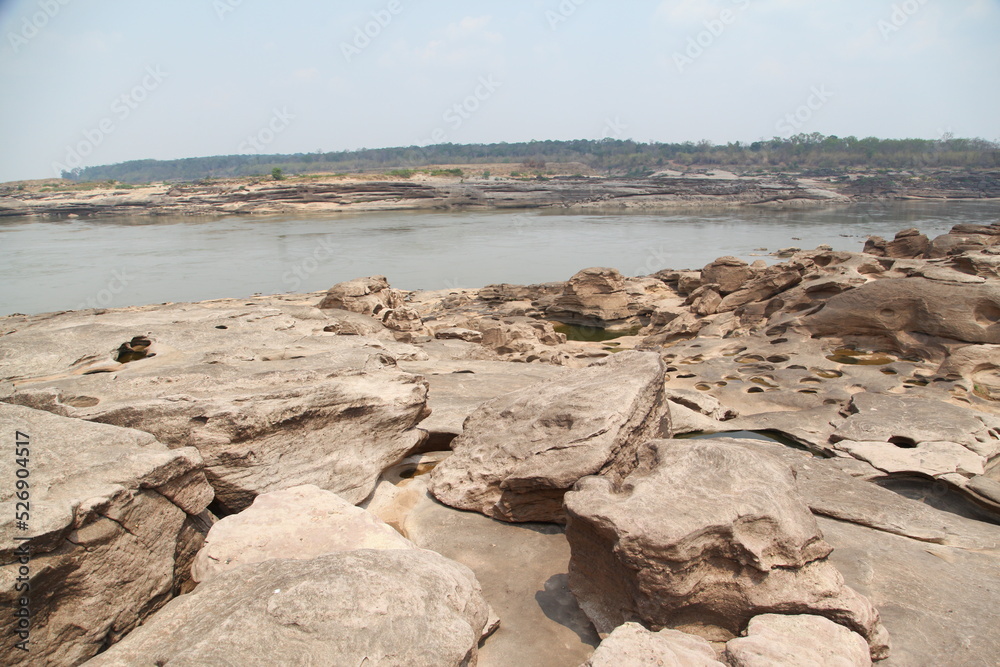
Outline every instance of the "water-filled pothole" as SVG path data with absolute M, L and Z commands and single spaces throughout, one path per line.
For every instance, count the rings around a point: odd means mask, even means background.
M 893 363 L 898 360 L 884 352 L 868 352 L 846 347 L 837 349 L 830 355 L 825 358 L 830 361 L 843 364 L 860 365 L 885 365 Z
M 623 337 L 638 335 L 643 326 L 635 326 L 628 329 L 620 330 L 610 330 L 597 327 L 563 324 L 554 324 L 554 330 L 558 333 L 566 334 L 568 341 L 591 342 L 603 342 Z
M 383 478 L 396 486 L 405 480 L 429 474 L 439 463 L 452 454 L 452 451 L 439 451 L 409 456 L 398 464 L 386 470 L 383 474 Z
M 735 360 L 737 363 L 744 364 L 749 364 L 761 362 L 765 361 L 764 357 L 760 355 L 754 354 L 748 354 L 737 357 Z

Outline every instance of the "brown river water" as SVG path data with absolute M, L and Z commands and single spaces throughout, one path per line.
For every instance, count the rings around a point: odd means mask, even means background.
M 592 266 L 613 266 L 627 275 L 647 274 L 666 268 L 700 268 L 721 255 L 777 262 L 768 252 L 791 246 L 809 249 L 826 243 L 838 250 L 860 251 L 868 234 L 891 237 L 898 231 L 912 226 L 933 237 L 960 223 L 987 223 L 1000 220 L 1000 201 L 972 201 L 849 205 L 803 210 L 728 208 L 635 213 L 487 212 L 376 212 L 345 215 L 193 218 L 161 217 L 111 218 L 45 221 L 15 219 L 0 221 L 0 315 L 98 307 L 108 307 L 320 290 L 342 281 L 375 274 L 385 274 L 395 288 L 436 290 L 504 282 L 522 284 L 566 280 L 580 269 Z

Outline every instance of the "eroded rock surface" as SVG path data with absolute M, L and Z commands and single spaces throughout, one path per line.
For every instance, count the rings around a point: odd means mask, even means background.
M 438 499 L 453 507 L 476 511 L 506 521 L 563 521 L 562 499 L 565 492 L 581 477 L 596 474 L 623 476 L 640 465 L 637 447 L 647 439 L 669 434 L 669 410 L 663 399 L 664 366 L 656 354 L 625 352 L 555 379 L 501 396 L 484 404 L 468 418 L 463 433 L 451 443 L 456 454 L 437 467 L 431 475 L 431 490 Z
M 219 503 L 230 512 L 246 508 L 257 494 L 301 484 L 313 484 L 336 492 L 352 502 L 359 502 L 370 493 L 380 472 L 416 446 L 421 436 L 414 426 L 426 415 L 426 386 L 420 379 L 387 366 L 366 371 L 334 366 L 335 359 L 313 356 L 302 359 L 277 361 L 264 366 L 251 363 L 191 365 L 167 373 L 155 368 L 130 373 L 89 375 L 23 386 L 5 400 L 77 418 L 133 427 L 151 433 L 172 447 L 193 446 L 201 452 Z M 81 402 L 79 396 L 91 397 L 93 401 Z
M 1000 344 L 1000 285 L 967 285 L 962 288 L 962 298 L 955 299 L 955 285 L 923 278 L 901 278 L 875 281 L 829 299 L 825 308 L 806 320 L 804 325 L 815 335 L 822 336 L 854 334 L 880 337 L 895 341 L 901 333 L 922 334 L 968 343 Z
M 205 511 L 214 496 L 202 469 L 202 459 L 194 448 L 169 449 L 146 432 L 100 424 L 93 424 L 19 406 L 0 404 L 0 425 L 8 440 L 8 451 L 0 460 L 3 480 L 0 502 L 6 510 L 0 520 L 0 604 L 6 612 L 0 615 L 0 630 L 6 641 L 0 656 L 1 665 L 35 664 L 40 665 L 79 664 L 122 637 L 183 589 L 190 579 L 190 564 L 213 518 Z M 31 614 L 29 653 L 14 649 L 16 624 L 15 608 L 29 607 Z M 17 479 L 27 480 L 25 505 L 15 509 Z M 18 526 L 14 510 L 21 510 L 26 524 Z M 16 602 L 26 595 L 31 600 L 27 606 Z
M 584 475 L 603 476 L 580 483 L 614 510 L 592 520 L 620 526 L 594 536 L 595 554 L 611 553 L 587 580 L 614 591 L 659 591 L 627 599 L 674 605 L 670 624 L 707 636 L 730 640 L 760 613 L 820 615 L 866 636 L 877 654 L 881 634 L 862 593 L 877 606 L 895 647 L 883 664 L 992 664 L 998 649 L 981 630 L 996 625 L 1000 504 L 1000 344 L 993 340 L 1000 314 L 996 292 L 1000 266 L 999 225 L 962 225 L 933 241 L 906 229 L 892 241 L 871 240 L 864 253 L 786 248 L 775 265 L 722 258 L 698 271 L 668 270 L 633 279 L 610 269 L 586 269 L 566 282 L 420 292 L 393 290 L 381 276 L 338 285 L 327 293 L 4 318 L 0 330 L 0 400 L 38 405 L 65 415 L 151 429 L 170 447 L 199 444 L 225 511 L 246 507 L 258 492 L 313 482 L 359 502 L 382 477 L 366 506 L 424 548 L 438 549 L 475 569 L 505 622 L 483 646 L 484 665 L 555 665 L 577 667 L 597 638 L 566 589 L 568 546 L 557 524 L 499 522 L 439 505 L 426 491 L 428 469 L 440 498 L 506 521 L 564 521 L 561 498 Z M 664 435 L 733 432 L 735 436 L 771 437 L 803 449 L 744 439 L 728 443 L 755 461 L 739 467 L 738 497 L 703 480 L 694 468 L 662 497 L 649 491 L 656 455 L 638 446 L 664 428 Z M 661 595 L 652 564 L 668 543 L 685 552 L 664 566 L 678 582 L 705 571 L 726 611 L 678 596 Z M 684 512 L 659 510 L 643 521 L 645 509 L 669 502 L 713 516 L 702 542 L 664 533 L 687 526 Z M 638 371 L 590 377 L 595 359 L 613 366 L 633 357 L 636 347 L 663 361 L 662 374 L 644 361 Z M 759 455 L 771 462 L 764 492 L 751 483 Z M 282 432 L 307 445 L 301 460 L 279 440 Z M 710 498 L 684 504 L 681 495 L 698 492 Z M 807 529 L 805 505 L 823 531 Z M 597 328 L 554 327 L 553 319 Z M 728 556 L 699 558 L 701 548 Z
M 721 440 L 659 441 L 648 444 L 657 459 L 652 471 L 634 473 L 619 484 L 597 477 L 584 478 L 565 498 L 569 521 L 566 533 L 574 552 L 570 564 L 570 586 L 599 631 L 608 632 L 624 622 L 638 619 L 654 628 L 669 627 L 723 640 L 741 633 L 754 616 L 769 613 L 810 613 L 823 615 L 863 635 L 869 641 L 873 658 L 888 654 L 887 635 L 876 610 L 867 599 L 846 586 L 838 570 L 827 560 L 831 551 L 796 486 L 792 471 L 779 459 L 742 448 L 737 441 Z
M 630 299 L 625 289 L 626 285 L 624 277 L 616 269 L 597 267 L 583 270 L 574 275 L 566 284 L 564 291 L 546 311 L 548 317 L 563 322 L 587 325 L 598 323 L 605 325 L 626 323 L 634 313 L 629 309 Z
M 288 305 L 281 309 L 240 307 L 231 303 L 190 304 L 158 309 L 129 309 L 106 314 L 62 314 L 13 321 L 16 330 L 4 336 L 5 349 L 16 353 L 0 359 L 0 374 L 12 381 L 0 386 L 0 400 L 87 420 L 146 430 L 170 447 L 194 446 L 201 452 L 220 507 L 230 513 L 247 507 L 257 494 L 301 484 L 313 484 L 339 493 L 351 502 L 359 502 L 371 492 L 381 471 L 415 448 L 424 435 L 414 427 L 427 415 L 425 381 L 396 368 L 397 358 L 420 358 L 418 348 L 361 336 L 341 336 L 324 331 L 329 321 L 319 310 Z M 124 364 L 100 358 L 136 330 L 149 332 L 151 356 Z M 28 351 L 41 344 L 51 354 L 33 358 Z

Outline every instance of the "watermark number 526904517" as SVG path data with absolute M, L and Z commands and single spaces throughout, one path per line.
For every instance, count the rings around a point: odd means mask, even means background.
M 14 645 L 16 649 L 27 652 L 29 648 L 29 641 L 31 625 L 30 584 L 30 563 L 31 557 L 28 533 L 31 512 L 30 499 L 31 495 L 30 470 L 31 438 L 27 433 L 16 430 L 13 449 L 14 461 L 14 524 L 17 530 L 14 539 L 17 544 L 15 551 L 16 576 L 14 584 L 15 598 L 12 612 L 14 617 Z

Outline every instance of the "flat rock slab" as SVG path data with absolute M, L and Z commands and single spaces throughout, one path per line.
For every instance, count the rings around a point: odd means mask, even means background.
M 223 573 L 198 587 L 194 592 L 176 599 L 120 643 L 88 664 L 98 667 L 145 664 L 182 665 L 260 665 L 297 664 L 328 665 L 410 665 L 424 667 L 456 667 L 476 664 L 477 647 L 490 611 L 471 570 L 434 552 L 420 550 L 357 550 L 321 556 L 310 560 L 270 560 Z
M 879 667 L 910 667 L 914 665 L 961 665 L 965 667 L 993 667 L 1000 655 L 1000 634 L 994 630 L 1000 626 L 1000 551 L 983 552 L 929 544 L 846 522 L 819 517 L 819 523 L 826 538 L 835 548 L 831 558 L 851 587 L 868 597 L 878 606 L 884 623 L 893 638 L 893 652 L 887 659 L 878 663 Z
M 727 639 L 743 631 L 752 617 L 769 612 L 822 614 L 866 636 L 874 657 L 887 653 L 885 632 L 870 601 L 845 586 L 840 574 L 827 560 L 831 547 L 824 542 L 811 512 L 797 489 L 792 470 L 778 458 L 749 450 L 733 439 L 701 440 L 664 440 L 648 443 L 656 462 L 650 471 L 636 472 L 617 485 L 607 478 L 591 477 L 581 480 L 565 500 L 570 519 L 566 532 L 571 545 L 570 586 L 599 631 L 608 632 L 627 620 L 639 619 L 654 628 L 671 627 L 715 639 Z
M 472 510 L 507 521 L 563 521 L 562 496 L 581 477 L 597 474 L 623 475 L 641 464 L 636 457 L 638 446 L 650 438 L 669 434 L 669 409 L 663 395 L 665 367 L 656 353 L 623 352 L 571 373 L 499 397 L 484 404 L 466 420 L 464 433 L 451 444 L 455 454 L 435 469 L 431 476 L 431 491 L 441 501 L 456 508 Z
M 831 441 L 849 440 L 859 442 L 888 442 L 904 448 L 912 448 L 921 443 L 934 442 L 948 442 L 957 443 L 984 457 L 990 458 L 1000 453 L 1000 418 L 960 407 L 937 400 L 913 396 L 900 396 L 865 392 L 853 396 L 849 409 L 852 413 L 836 430 L 831 437 Z
M 258 494 L 307 483 L 336 492 L 352 503 L 360 502 L 371 492 L 381 471 L 403 457 L 422 438 L 415 426 L 426 414 L 426 386 L 421 379 L 393 368 L 392 362 L 371 354 L 367 370 L 339 356 L 315 354 L 304 358 L 261 362 L 207 363 L 168 368 L 142 367 L 119 372 L 79 376 L 22 385 L 3 400 L 82 419 L 131 427 L 149 432 L 171 447 L 194 446 L 200 451 L 220 505 L 230 512 L 244 510 Z
M 767 614 L 756 617 L 750 621 L 745 637 L 727 641 L 726 656 L 731 667 L 800 667 L 804 665 L 835 665 L 839 667 L 869 667 L 872 663 L 867 642 L 859 635 L 821 616 L 804 615 Z
M 561 527 L 553 524 L 511 523 L 494 520 L 477 513 L 457 511 L 436 501 L 427 491 L 426 475 L 400 481 L 399 487 L 382 481 L 367 508 L 399 530 L 420 547 L 433 550 L 472 569 L 482 586 L 484 595 L 500 619 L 500 628 L 485 640 L 480 649 L 478 667 L 578 667 L 593 651 L 600 640 L 567 586 L 567 566 L 571 550 Z
M 873 483 L 858 479 L 844 472 L 839 465 L 852 459 L 825 459 L 775 444 L 744 440 L 742 446 L 780 457 L 794 470 L 799 492 L 814 514 L 860 525 L 927 543 L 946 545 L 975 550 L 1000 550 L 1000 526 L 969 519 L 954 513 L 941 511 L 924 503 L 903 496 Z
M 24 407 L 0 404 L 0 428 L 7 442 L 7 452 L 0 459 L 0 506 L 10 509 L 0 517 L 0 607 L 0 633 L 5 639 L 5 650 L 0 653 L 0 665 L 22 664 L 26 655 L 33 664 L 77 664 L 96 654 L 105 643 L 116 641 L 171 598 L 189 578 L 190 561 L 201 544 L 211 518 L 204 512 L 214 495 L 204 476 L 200 454 L 194 448 L 169 449 L 145 432 L 61 417 Z M 28 570 L 31 617 L 30 654 L 12 649 L 16 619 L 12 612 L 25 592 L 16 590 L 21 566 Z M 15 524 L 15 481 L 19 478 L 28 482 L 24 511 L 26 528 Z M 31 553 L 29 563 L 22 559 L 25 549 Z
M 230 513 L 247 507 L 256 494 L 309 482 L 336 492 L 357 503 L 370 493 L 381 470 L 397 461 L 424 437 L 413 426 L 426 416 L 426 386 L 412 375 L 398 371 L 396 361 L 428 358 L 416 347 L 371 337 L 343 336 L 327 332 L 339 322 L 313 306 L 315 297 L 301 296 L 259 297 L 108 310 L 95 310 L 0 318 L 0 400 L 49 410 L 59 414 L 146 430 L 171 447 L 196 446 L 202 453 L 221 508 Z M 119 345 L 140 335 L 151 340 L 146 357 L 126 363 L 117 362 Z
M 813 511 L 826 541 L 835 548 L 829 559 L 841 571 L 847 584 L 876 604 L 893 641 L 892 655 L 876 664 L 886 667 L 920 665 L 967 665 L 993 667 L 1000 648 L 996 634 L 983 631 L 1000 625 L 1000 527 L 942 511 L 839 471 L 836 460 L 814 458 L 802 452 L 767 443 L 744 441 L 743 446 L 777 455 L 793 467 L 800 492 Z
M 579 667 L 727 667 L 724 663 L 717 660 L 715 651 L 709 642 L 699 637 L 674 630 L 666 629 L 654 633 L 637 623 L 628 622 L 620 626 L 604 639 L 591 658 Z
M 458 435 L 462 432 L 465 419 L 484 403 L 491 399 L 564 374 L 566 370 L 558 366 L 498 361 L 470 360 L 440 360 L 416 361 L 399 362 L 401 370 L 423 376 L 429 384 L 428 404 L 432 414 L 419 424 L 420 428 L 435 433 Z
M 889 474 L 900 473 L 916 473 L 932 477 L 954 473 L 969 477 L 983 474 L 986 459 L 960 444 L 949 442 L 922 442 L 911 448 L 904 448 L 888 442 L 856 442 L 849 440 L 844 440 L 837 443 L 836 448 L 864 461 Z
M 312 485 L 304 485 L 257 496 L 249 508 L 238 514 L 226 517 L 213 525 L 192 566 L 192 574 L 196 581 L 203 582 L 222 572 L 247 564 L 277 558 L 308 559 L 334 552 L 362 549 L 416 549 L 415 545 L 372 514 L 349 503 L 335 494 Z
M 166 369 L 201 363 L 264 362 L 319 354 L 340 356 L 343 363 L 363 364 L 375 352 L 387 353 L 396 358 L 426 358 L 417 348 L 374 337 L 342 336 L 325 330 L 340 328 L 339 313 L 327 314 L 293 297 L 252 297 L 247 299 L 226 299 L 196 303 L 185 303 L 106 310 L 89 310 L 0 318 L 4 344 L 0 349 L 0 390 L 4 389 L 3 381 L 27 382 L 95 371 L 131 371 L 133 366 Z M 138 335 L 150 337 L 153 344 L 149 351 L 152 356 L 127 364 L 116 362 L 118 346 Z

